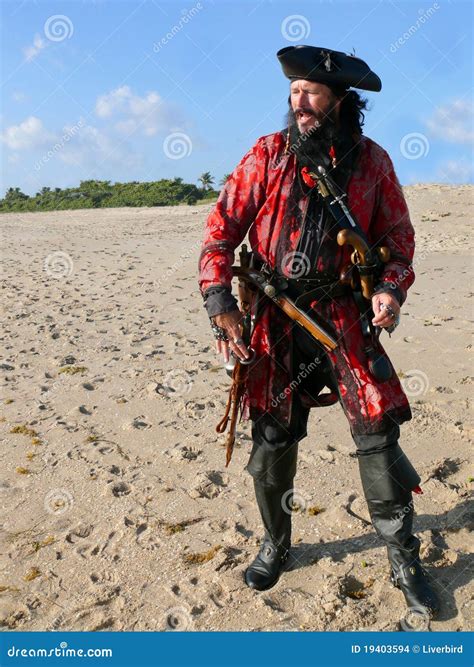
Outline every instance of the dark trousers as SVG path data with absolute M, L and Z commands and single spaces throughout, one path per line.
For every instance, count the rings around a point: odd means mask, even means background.
M 296 473 L 299 441 L 307 435 L 307 425 L 310 409 L 304 406 L 299 397 L 305 392 L 316 398 L 322 388 L 327 387 L 338 394 L 338 387 L 330 364 L 323 349 L 300 327 L 295 326 L 293 333 L 294 337 L 293 354 L 293 383 L 296 383 L 296 391 L 293 391 L 292 417 L 289 426 L 283 425 L 269 413 L 252 422 L 252 432 L 253 446 L 247 466 L 247 471 L 257 482 L 268 487 L 281 488 L 290 486 Z M 352 435 L 359 455 L 371 455 L 396 444 L 401 431 L 396 423 L 382 431 L 366 435 Z

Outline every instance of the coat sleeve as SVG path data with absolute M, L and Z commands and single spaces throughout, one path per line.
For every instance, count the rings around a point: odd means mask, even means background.
M 390 250 L 391 259 L 385 264 L 383 273 L 376 291 L 383 291 L 384 285 L 388 286 L 386 291 L 393 289 L 402 305 L 406 299 L 408 290 L 415 280 L 415 275 L 412 264 L 415 247 L 415 234 L 404 195 L 390 158 L 386 151 L 382 151 L 382 155 L 378 172 L 376 190 L 376 203 L 374 215 L 370 228 L 370 241 L 377 245 L 387 246 Z
M 232 273 L 231 269 L 234 259 L 234 251 L 244 239 L 249 228 L 265 200 L 268 153 L 263 136 L 254 145 L 241 160 L 223 187 L 215 207 L 208 217 L 205 227 L 199 262 L 199 286 L 202 296 L 210 286 L 220 285 L 231 289 Z

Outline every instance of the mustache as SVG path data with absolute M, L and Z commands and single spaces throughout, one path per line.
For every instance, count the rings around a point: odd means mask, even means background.
M 305 107 L 297 107 L 297 108 L 293 110 L 293 112 L 295 115 L 299 113 L 306 113 L 313 116 L 316 116 L 316 114 L 311 108 Z

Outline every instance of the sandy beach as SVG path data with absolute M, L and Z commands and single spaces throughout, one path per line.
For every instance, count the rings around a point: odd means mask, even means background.
M 3 269 L 1 455 L 0 626 L 18 630 L 249 630 L 272 631 L 396 630 L 406 608 L 403 596 L 388 580 L 389 567 L 384 548 L 368 519 L 349 427 L 339 406 L 312 410 L 307 438 L 301 442 L 296 485 L 292 556 L 287 570 L 274 588 L 260 594 L 245 587 L 243 571 L 256 554 L 263 533 L 249 474 L 244 470 L 251 448 L 250 423 L 240 423 L 232 463 L 225 469 L 224 437 L 214 432 L 226 404 L 229 380 L 218 358 L 197 284 L 197 261 L 204 222 L 211 206 L 196 206 L 68 211 L 1 215 Z M 472 481 L 472 255 L 469 239 L 474 188 L 429 184 L 404 188 L 417 238 L 416 279 L 402 311 L 401 324 L 391 338 L 385 333 L 381 336 L 410 400 L 414 419 L 402 426 L 400 444 L 421 475 L 424 494 L 416 497 L 415 531 L 422 541 L 423 559 L 444 607 L 430 628 L 439 631 L 473 630 L 471 514 L 469 504 Z

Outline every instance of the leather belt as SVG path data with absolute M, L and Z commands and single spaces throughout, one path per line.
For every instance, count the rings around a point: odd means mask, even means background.
M 294 298 L 297 305 L 302 306 L 308 305 L 313 301 L 323 301 L 330 300 L 336 297 L 346 295 L 353 292 L 350 286 L 342 283 L 338 280 L 329 280 L 317 277 L 312 279 L 287 279 L 290 295 Z

